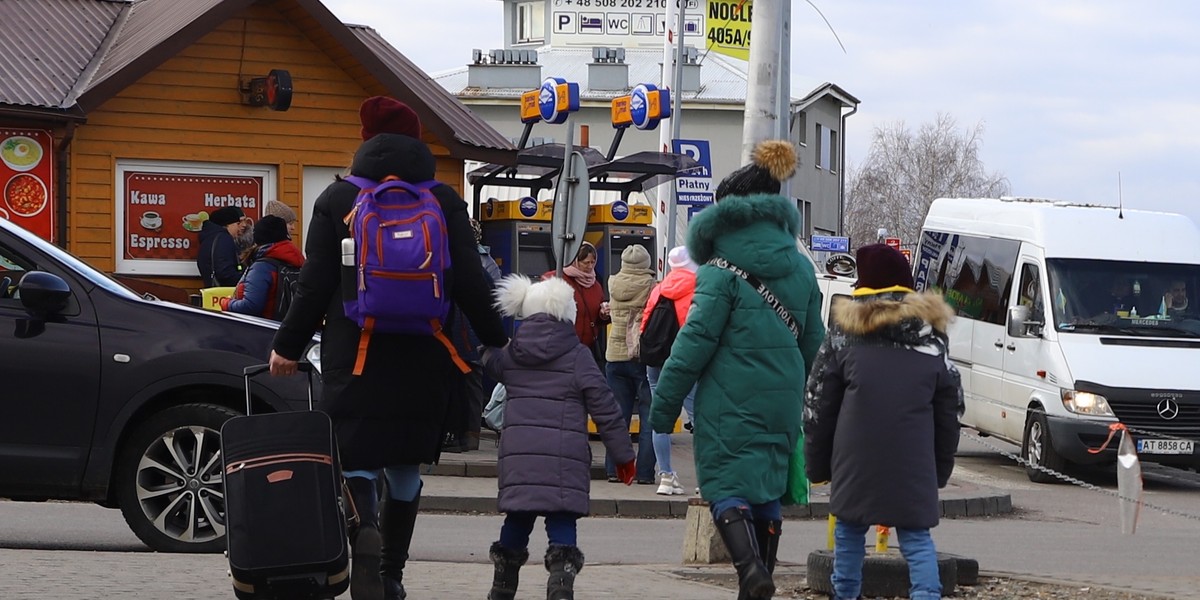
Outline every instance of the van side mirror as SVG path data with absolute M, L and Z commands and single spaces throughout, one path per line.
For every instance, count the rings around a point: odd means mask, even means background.
M 1010 337 L 1040 337 L 1044 323 L 1040 321 L 1031 321 L 1031 311 L 1029 307 L 1024 305 L 1009 307 L 1007 326 L 1007 332 Z

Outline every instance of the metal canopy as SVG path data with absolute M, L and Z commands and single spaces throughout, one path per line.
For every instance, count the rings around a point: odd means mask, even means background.
M 688 155 L 648 151 L 644 151 L 610 161 L 596 149 L 589 147 L 578 147 L 588 168 L 592 190 L 618 191 L 625 201 L 632 192 L 645 192 L 702 166 Z M 527 188 L 534 197 L 539 190 L 554 188 L 563 166 L 564 144 L 543 144 L 518 151 L 516 167 L 489 163 L 472 171 L 466 176 L 474 188 L 474 207 L 478 212 L 481 202 L 482 187 L 486 185 Z

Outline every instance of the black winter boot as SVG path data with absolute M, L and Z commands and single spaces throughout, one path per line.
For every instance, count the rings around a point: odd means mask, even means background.
M 748 600 L 770 600 L 776 590 L 770 572 L 760 556 L 759 547 L 750 513 L 746 508 L 730 508 L 719 515 L 715 521 L 716 527 L 730 554 L 739 578 L 739 597 Z
M 412 502 L 399 501 L 389 498 L 385 499 L 381 516 L 382 545 L 380 571 L 384 588 L 383 600 L 403 600 L 407 597 L 402 583 L 403 571 L 408 557 L 420 500 L 419 494 Z
M 547 585 L 547 600 L 574 600 L 573 585 L 577 573 L 583 569 L 584 557 L 578 547 L 551 544 L 547 549 L 544 561 L 549 574 Z
M 519 579 L 519 570 L 528 560 L 529 554 L 527 549 L 513 550 L 505 548 L 497 541 L 492 544 L 489 550 L 489 556 L 494 565 L 494 578 L 487 600 L 513 600 L 518 587 Z
M 352 600 L 383 600 L 383 584 L 379 575 L 380 567 L 381 541 L 378 514 L 378 498 L 374 480 L 360 477 L 348 477 L 346 482 L 359 517 L 359 524 L 350 531 L 351 551 L 351 578 L 350 591 Z

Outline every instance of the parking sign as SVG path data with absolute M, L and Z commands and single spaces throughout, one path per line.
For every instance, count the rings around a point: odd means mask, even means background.
M 702 205 L 712 203 L 715 198 L 712 174 L 710 146 L 708 140 L 697 140 L 675 139 L 671 141 L 673 152 L 691 157 L 700 165 L 696 168 L 691 170 L 677 178 L 677 203 L 683 205 Z

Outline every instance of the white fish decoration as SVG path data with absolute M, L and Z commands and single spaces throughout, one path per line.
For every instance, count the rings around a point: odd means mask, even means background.
M 1119 497 L 1121 530 L 1123 534 L 1131 534 L 1135 533 L 1142 500 L 1143 482 L 1141 469 L 1134 441 L 1128 431 L 1123 430 L 1117 452 L 1117 483 Z

